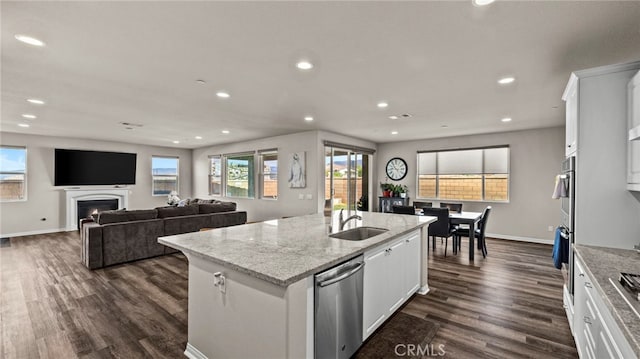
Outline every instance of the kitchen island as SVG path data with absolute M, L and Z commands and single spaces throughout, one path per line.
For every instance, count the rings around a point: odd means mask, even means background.
M 415 287 L 421 295 L 428 293 L 427 274 L 427 225 L 436 219 L 432 217 L 361 212 L 362 219 L 348 221 L 344 230 L 365 226 L 383 228 L 389 231 L 364 240 L 352 241 L 329 237 L 329 234 L 337 232 L 339 227 L 337 215 L 331 218 L 316 214 L 159 238 L 160 243 L 182 251 L 189 259 L 189 294 L 188 343 L 184 354 L 191 358 L 243 357 L 312 358 L 314 353 L 314 275 L 354 257 L 382 247 L 408 235 L 417 235 L 418 252 L 419 282 Z

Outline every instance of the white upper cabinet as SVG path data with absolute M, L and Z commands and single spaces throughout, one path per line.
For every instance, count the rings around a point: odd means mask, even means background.
M 627 178 L 628 188 L 630 190 L 640 191 L 640 71 L 629 81 L 628 88 L 628 101 L 629 113 L 628 117 L 629 129 L 628 156 L 628 174 Z
M 565 155 L 567 157 L 572 155 L 577 151 L 578 141 L 578 78 L 573 73 L 563 96 L 563 99 L 566 103 L 566 128 Z

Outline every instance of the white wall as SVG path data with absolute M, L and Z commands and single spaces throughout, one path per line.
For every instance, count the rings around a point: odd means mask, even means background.
M 378 144 L 377 178 L 374 183 L 378 184 L 386 179 L 385 170 L 386 162 L 393 157 L 400 157 L 406 160 L 408 165 L 408 174 L 400 183 L 409 185 L 411 201 L 416 200 L 416 173 L 417 151 L 451 149 L 501 145 L 510 145 L 510 203 L 488 202 L 472 202 L 462 201 L 464 210 L 481 212 L 487 205 L 493 206 L 486 232 L 503 238 L 552 241 L 554 233 L 548 231 L 548 226 L 556 226 L 560 224 L 560 203 L 556 200 L 551 199 L 555 177 L 560 171 L 561 162 L 564 158 L 564 127 L 549 128 L 523 131 L 412 141 Z M 381 195 L 379 185 L 375 197 Z
M 0 141 L 2 145 L 27 147 L 27 201 L 0 203 L 0 220 L 2 236 L 10 236 L 61 231 L 66 227 L 65 216 L 65 187 L 54 187 L 54 149 L 58 148 L 137 153 L 136 184 L 129 186 L 129 209 L 144 209 L 166 205 L 166 196 L 152 196 L 151 181 L 151 155 L 178 156 L 180 159 L 179 193 L 183 197 L 191 196 L 191 162 L 191 150 L 102 141 L 8 133 L 3 132 Z M 104 188 L 107 186 L 81 186 L 81 188 Z
M 207 147 L 193 150 L 193 189 L 194 197 L 203 198 L 218 198 L 222 200 L 237 202 L 239 210 L 247 211 L 248 222 L 267 220 L 289 216 L 303 215 L 321 212 L 324 205 L 324 141 L 326 140 L 370 148 L 375 148 L 375 144 L 370 142 L 352 138 L 329 132 L 321 131 L 308 131 L 294 134 L 278 136 L 249 141 Z M 259 191 L 256 191 L 256 198 L 252 199 L 218 196 L 212 196 L 208 195 L 209 156 L 265 149 L 277 148 L 279 161 L 278 178 L 278 200 L 259 199 Z M 288 188 L 288 174 L 289 158 L 294 152 L 306 151 L 306 188 Z M 299 199 L 299 195 L 303 195 L 304 199 Z M 306 199 L 309 194 L 312 199 Z

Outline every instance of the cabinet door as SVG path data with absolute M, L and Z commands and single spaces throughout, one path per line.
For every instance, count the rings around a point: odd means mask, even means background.
M 576 259 L 574 262 L 574 312 L 574 337 L 579 355 L 580 358 L 584 358 L 587 354 L 585 351 L 586 346 L 585 325 L 584 319 L 586 312 L 586 301 L 587 301 L 585 285 L 585 274 L 582 263 L 578 259 L 576 255 Z
M 388 246 L 384 246 L 365 253 L 365 261 L 363 285 L 363 340 L 367 338 L 387 317 L 387 311 L 389 299 L 389 295 L 386 286 L 389 279 L 389 273 L 386 267 L 387 258 L 389 255 Z
M 629 113 L 628 118 L 630 134 L 632 133 L 636 134 L 640 133 L 640 70 L 630 81 L 628 87 Z M 640 139 L 636 139 L 628 142 L 628 178 L 627 182 L 630 184 L 640 184 Z
M 403 250 L 405 259 L 404 262 L 404 289 L 405 297 L 408 297 L 414 294 L 420 287 L 420 271 L 421 247 L 419 231 L 410 234 L 403 239 L 405 244 Z
M 379 197 L 380 203 L 380 212 L 384 213 L 388 213 L 392 211 L 391 206 L 391 198 L 387 197 L 381 197 L 380 199 Z
M 566 142 L 565 155 L 568 156 L 573 154 L 577 149 L 578 125 L 578 82 L 576 81 L 568 94 L 566 102 Z
M 406 299 L 404 288 L 404 272 L 405 258 L 404 254 L 405 244 L 404 239 L 401 239 L 392 243 L 389 248 L 389 255 L 387 259 L 387 269 L 390 276 L 388 279 L 387 288 L 389 296 L 387 306 L 387 310 L 388 316 L 391 316 L 404 302 L 405 297 Z

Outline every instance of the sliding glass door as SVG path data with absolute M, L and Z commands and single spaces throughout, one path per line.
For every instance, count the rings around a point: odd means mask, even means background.
M 325 145 L 325 216 L 330 216 L 333 211 L 339 211 L 343 208 L 347 213 L 355 211 L 369 211 L 369 179 L 371 156 L 361 151 L 345 149 L 333 146 Z

